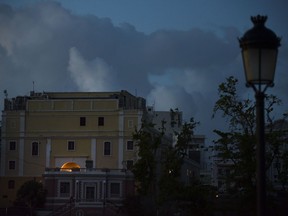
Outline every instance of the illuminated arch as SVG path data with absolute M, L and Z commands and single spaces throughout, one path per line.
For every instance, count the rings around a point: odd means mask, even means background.
M 64 164 L 63 164 L 61 168 L 61 172 L 62 171 L 70 172 L 75 169 L 76 170 L 80 169 L 80 167 L 77 163 L 73 162 L 68 162 Z

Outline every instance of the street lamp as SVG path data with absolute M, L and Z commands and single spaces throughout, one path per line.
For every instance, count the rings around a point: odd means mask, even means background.
M 242 49 L 242 55 L 245 73 L 247 87 L 252 87 L 255 92 L 256 104 L 256 128 L 257 144 L 256 148 L 257 154 L 257 175 L 256 179 L 257 183 L 257 215 L 261 216 L 265 215 L 266 196 L 265 151 L 265 138 L 264 103 L 265 92 L 268 87 L 273 87 L 274 83 L 274 77 L 278 52 L 278 48 L 280 45 L 280 38 L 271 30 L 265 27 L 265 23 L 267 19 L 267 16 L 259 16 L 251 17 L 254 27 L 248 30 L 243 37 L 239 39 L 240 46 Z

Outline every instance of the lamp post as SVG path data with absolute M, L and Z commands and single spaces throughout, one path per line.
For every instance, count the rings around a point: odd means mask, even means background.
M 245 73 L 247 87 L 252 87 L 255 92 L 256 106 L 256 130 L 257 142 L 256 149 L 257 153 L 256 157 L 257 161 L 256 177 L 257 191 L 257 215 L 261 216 L 265 215 L 266 195 L 266 180 L 265 157 L 265 131 L 264 108 L 264 104 L 265 92 L 268 87 L 273 87 L 274 83 L 274 77 L 278 52 L 278 48 L 280 45 L 280 38 L 271 30 L 265 27 L 265 23 L 267 19 L 267 16 L 259 16 L 251 17 L 254 27 L 248 30 L 243 37 L 239 39 L 240 46 L 242 50 L 242 55 Z

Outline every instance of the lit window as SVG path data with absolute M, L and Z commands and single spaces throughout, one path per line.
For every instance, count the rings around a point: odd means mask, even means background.
M 32 156 L 36 156 L 39 155 L 39 143 L 37 142 L 33 142 L 32 145 Z
M 10 141 L 9 144 L 9 150 L 12 151 L 16 150 L 16 141 Z
M 16 166 L 16 162 L 14 161 L 9 161 L 9 170 L 15 170 Z
M 75 142 L 73 141 L 68 141 L 68 150 L 71 151 L 75 150 Z
M 111 143 L 109 142 L 104 142 L 104 155 L 111 155 Z
M 104 126 L 104 117 L 98 117 L 98 126 Z
M 134 142 L 130 140 L 126 142 L 128 143 L 127 144 L 126 149 L 129 150 L 133 150 L 134 148 Z
M 120 195 L 120 183 L 110 183 L 110 197 L 119 197 Z
M 80 117 L 80 126 L 85 126 L 86 124 L 86 117 Z

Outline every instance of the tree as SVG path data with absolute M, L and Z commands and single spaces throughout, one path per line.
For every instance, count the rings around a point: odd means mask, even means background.
M 145 195 L 150 194 L 155 192 L 156 188 L 156 170 L 157 162 L 156 158 L 159 153 L 159 149 L 164 132 L 159 132 L 154 129 L 154 124 L 149 122 L 143 121 L 141 127 L 138 131 L 136 128 L 133 134 L 133 138 L 136 142 L 138 147 L 138 154 L 139 158 L 134 165 L 132 170 L 136 181 L 138 185 L 137 190 L 140 194 Z
M 44 206 L 46 199 L 46 191 L 43 186 L 43 184 L 34 180 L 31 180 L 26 182 L 18 189 L 17 194 L 16 204 L 24 204 L 24 205 L 29 207 L 32 213 L 35 208 L 39 208 L 44 207 Z
M 221 113 L 223 117 L 227 120 L 229 127 L 228 132 L 217 130 L 213 131 L 220 137 L 214 141 L 218 159 L 223 163 L 229 164 L 230 172 L 226 172 L 226 182 L 230 184 L 230 193 L 246 195 L 248 197 L 252 198 L 255 191 L 256 174 L 256 164 L 255 151 L 256 145 L 255 128 L 256 130 L 255 120 L 256 116 L 255 111 L 255 102 L 249 99 L 241 99 L 238 94 L 237 89 L 238 80 L 233 77 L 228 77 L 225 82 L 220 84 L 218 90 L 219 98 L 216 102 L 213 111 L 213 118 L 217 113 Z M 280 104 L 281 100 L 272 95 L 265 95 L 265 100 L 266 104 L 265 108 L 266 118 L 266 132 L 265 136 L 266 148 L 266 168 L 268 169 L 275 160 L 280 158 L 284 159 L 287 152 L 284 150 L 283 146 L 287 144 L 287 134 L 274 127 L 274 120 L 272 116 L 273 107 Z
M 180 207 L 178 201 L 187 203 L 187 191 L 181 181 L 181 170 L 184 159 L 187 155 L 188 146 L 191 142 L 194 131 L 199 122 L 195 122 L 192 117 L 189 122 L 185 122 L 181 127 L 180 132 L 174 132 L 177 137 L 177 141 L 174 147 L 172 144 L 172 140 L 165 136 L 166 127 L 165 126 L 167 122 L 163 121 L 161 126 L 157 131 L 151 121 L 144 121 L 148 118 L 142 121 L 141 129 L 135 130 L 133 137 L 137 144 L 138 148 L 138 154 L 139 158 L 133 167 L 133 172 L 138 186 L 137 191 L 141 194 L 142 202 L 139 204 L 148 205 L 147 198 L 150 200 L 149 205 L 158 209 L 158 215 L 165 215 L 174 211 Z M 171 110 L 171 116 L 177 111 Z M 195 193 L 195 190 L 190 190 L 190 186 L 188 191 Z M 196 200 L 190 200 L 195 204 Z M 173 122 L 171 124 L 177 124 L 179 123 Z M 184 209 L 184 205 L 180 206 Z M 151 211 L 149 215 L 153 214 Z M 146 209 L 144 206 L 142 209 Z M 152 209 L 152 207 L 147 209 Z

